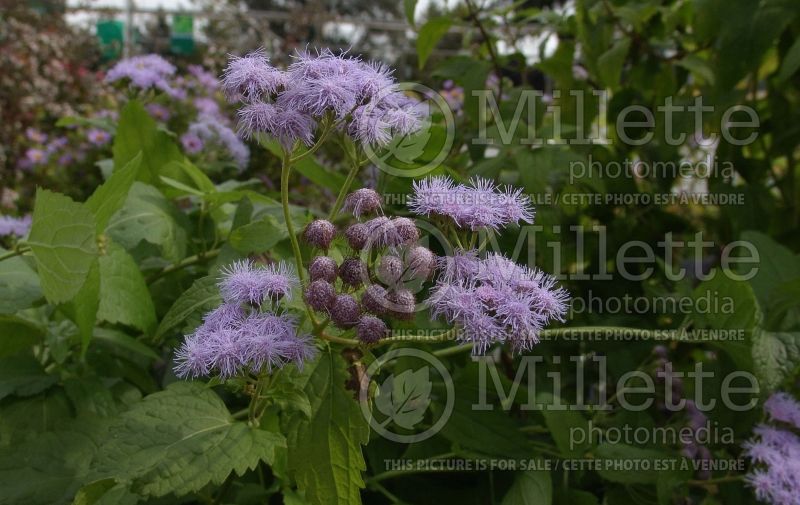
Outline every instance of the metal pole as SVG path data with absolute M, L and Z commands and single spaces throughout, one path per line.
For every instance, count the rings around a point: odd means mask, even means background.
M 133 16 L 135 7 L 134 4 L 134 0 L 126 0 L 126 27 L 125 32 L 123 54 L 125 58 L 129 58 L 132 53 L 133 33 L 134 35 L 133 24 Z

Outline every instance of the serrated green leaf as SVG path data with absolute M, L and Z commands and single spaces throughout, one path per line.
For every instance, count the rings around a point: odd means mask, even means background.
M 38 434 L 31 438 L 0 452 L 0 505 L 57 505 L 70 503 L 75 493 L 86 480 L 88 476 L 90 463 L 97 448 L 106 434 L 107 420 L 91 417 L 59 425 L 57 430 Z
M 517 474 L 511 487 L 504 497 L 501 503 L 503 505 L 550 505 L 552 502 L 552 485 L 550 472 L 546 470 L 530 470 Z
M 244 422 L 234 420 L 222 400 L 211 390 L 200 384 L 180 382 L 171 384 L 166 390 L 150 395 L 123 414 L 109 428 L 109 440 L 101 448 L 93 464 L 99 478 L 113 478 L 130 483 L 129 489 L 138 494 L 149 496 L 181 495 L 197 491 L 209 484 L 221 484 L 232 472 L 240 476 L 256 467 L 261 460 L 271 464 L 275 455 L 275 448 L 285 446 L 285 440 L 282 435 L 249 426 Z
M 123 167 L 113 172 L 108 180 L 96 189 L 86 202 L 86 206 L 95 216 L 97 227 L 97 233 L 103 233 L 111 217 L 122 207 L 133 184 L 136 179 L 142 160 L 141 151 Z
M 36 197 L 31 230 L 27 241 L 37 262 L 37 266 L 43 292 L 46 298 L 53 303 L 62 303 L 71 300 L 81 288 L 97 255 L 96 232 L 96 222 L 90 210 L 66 196 L 39 188 Z
M 344 384 L 348 377 L 344 361 L 328 349 L 313 363 L 308 364 L 299 380 L 311 404 L 311 416 L 308 420 L 299 415 L 292 423 L 292 430 L 289 436 L 289 466 L 301 491 L 312 505 L 349 505 L 361 503 L 360 490 L 364 485 L 362 474 L 366 467 L 361 448 L 369 439 L 369 426 L 352 392 L 345 389 Z
M 144 332 L 151 330 L 156 324 L 156 316 L 152 298 L 138 266 L 134 260 L 123 248 L 116 244 L 110 244 L 108 253 L 99 259 L 100 270 L 100 303 L 97 315 L 99 319 L 112 323 L 119 323 L 132 326 Z
M 450 17 L 435 17 L 427 21 L 419 30 L 416 46 L 419 64 L 418 65 L 420 69 L 424 68 L 425 64 L 436 45 L 449 30 L 453 21 Z
M 208 276 L 195 280 L 191 287 L 182 294 L 170 308 L 161 321 L 156 332 L 156 337 L 162 337 L 168 331 L 180 326 L 182 327 L 195 316 L 196 322 L 195 326 L 199 324 L 200 314 L 219 305 L 221 299 L 217 285 L 217 278 L 213 276 Z M 187 325 L 192 326 L 191 322 Z
M 788 377 L 797 370 L 800 365 L 800 333 L 758 331 L 754 334 L 752 352 L 755 371 L 759 379 L 760 386 L 767 391 L 775 390 Z
M 41 288 L 39 278 L 24 258 L 15 257 L 0 262 L 0 314 L 13 314 L 20 310 L 26 309 L 32 306 L 34 302 L 42 297 Z M 0 248 L 0 254 L 5 253 L 5 249 Z
M 187 237 L 186 231 L 180 224 L 182 217 L 160 191 L 151 186 L 137 182 L 132 186 L 125 204 L 112 218 L 106 232 L 118 243 L 130 251 L 143 240 L 159 247 L 164 257 L 172 261 L 178 261 L 185 256 Z

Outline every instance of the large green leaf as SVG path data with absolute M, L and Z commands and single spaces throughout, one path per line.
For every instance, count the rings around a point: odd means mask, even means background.
M 289 464 L 298 486 L 312 505 L 326 505 L 333 504 L 348 505 L 361 503 L 360 490 L 364 485 L 361 473 L 366 469 L 361 446 L 367 443 L 369 436 L 369 426 L 352 392 L 345 389 L 344 384 L 348 377 L 344 361 L 328 349 L 313 363 L 309 364 L 299 380 L 311 403 L 311 415 L 308 419 L 299 413 L 292 424 L 292 430 L 289 436 Z
M 754 336 L 752 352 L 755 371 L 758 377 L 761 388 L 771 391 L 777 388 L 788 377 L 797 370 L 800 363 L 800 333 L 757 331 Z
M 132 187 L 124 206 L 112 218 L 106 232 L 117 242 L 130 251 L 142 241 L 159 246 L 164 257 L 172 261 L 177 261 L 183 258 L 185 254 L 187 238 L 187 233 L 180 223 L 182 217 L 158 189 L 148 185 L 137 182 Z
M 657 482 L 660 472 L 657 462 L 667 462 L 669 455 L 656 450 L 639 448 L 623 444 L 604 443 L 596 448 L 595 455 L 598 460 L 598 473 L 604 478 L 613 482 L 628 484 L 653 484 Z M 635 471 L 630 470 L 637 467 Z
M 19 355 L 0 359 L 0 399 L 12 394 L 20 396 L 28 396 L 36 394 L 51 386 L 58 379 L 54 376 L 47 374 L 41 364 L 31 356 Z
M 266 252 L 282 240 L 288 238 L 288 232 L 285 225 L 281 223 L 274 217 L 270 215 L 266 215 L 261 219 L 239 227 L 234 230 L 230 235 L 229 240 L 230 245 L 239 252 L 243 254 L 260 253 Z
M 81 337 L 81 351 L 85 352 L 91 340 L 97 320 L 97 313 L 100 303 L 100 270 L 99 261 L 93 263 L 86 281 L 72 301 L 67 304 L 64 308 L 78 327 Z
M 272 463 L 276 447 L 283 447 L 286 440 L 279 434 L 248 426 L 246 422 L 234 420 L 222 400 L 211 390 L 201 384 L 180 382 L 172 384 L 164 391 L 152 394 L 123 414 L 109 427 L 109 439 L 101 448 L 93 464 L 99 478 L 110 478 L 129 483 L 130 490 L 145 496 L 181 495 L 200 490 L 209 483 L 220 484 L 233 472 L 240 476 L 256 467 L 260 461 Z
M 0 357 L 6 357 L 28 348 L 42 339 L 44 335 L 44 330 L 38 326 L 26 320 L 17 317 L 9 316 L 0 316 Z
M 82 287 L 97 256 L 96 229 L 95 218 L 89 209 L 66 196 L 39 188 L 36 195 L 31 231 L 27 241 L 36 259 L 43 292 L 46 298 L 53 303 L 62 303 L 71 300 Z
M 107 181 L 96 189 L 86 202 L 86 206 L 95 216 L 98 233 L 102 233 L 113 215 L 122 207 L 133 184 L 136 179 L 142 159 L 141 152 L 119 169 L 115 170 Z
M 759 261 L 757 265 L 749 264 L 738 264 L 738 271 L 743 274 L 749 273 L 752 268 L 757 267 L 757 272 L 749 281 L 761 305 L 766 308 L 770 307 L 775 289 L 783 283 L 800 278 L 800 257 L 787 248 L 766 235 L 755 231 L 747 231 L 742 233 L 741 240 L 750 243 L 757 250 Z
M 132 326 L 144 332 L 148 331 L 155 327 L 156 319 L 155 308 L 148 288 L 134 259 L 121 247 L 112 243 L 107 254 L 99 259 L 100 271 L 100 303 L 98 313 L 99 319 L 112 323 L 120 323 Z
M 29 307 L 42 296 L 39 278 L 36 273 L 28 264 L 26 260 L 20 257 L 15 257 L 0 262 L 0 314 L 12 314 Z M 0 254 L 5 253 L 4 249 L 0 248 Z
M 746 370 L 752 370 L 753 366 L 751 347 L 753 331 L 761 324 L 762 314 L 755 293 L 747 281 L 734 280 L 720 270 L 716 270 L 712 279 L 703 282 L 693 291 L 694 305 L 697 309 L 693 315 L 697 327 L 728 331 L 730 336 L 736 334 L 732 332 L 741 332 L 745 339 L 732 338 L 712 340 L 711 344 L 727 352 L 739 367 Z M 712 305 L 704 309 L 714 299 L 719 301 L 720 305 L 717 309 Z
M 528 458 L 532 451 L 524 435 L 520 432 L 516 423 L 511 419 L 507 413 L 499 409 L 491 410 L 476 410 L 472 407 L 475 397 L 467 394 L 457 394 L 454 403 L 453 411 L 441 430 L 440 435 L 456 444 L 461 448 L 473 450 L 483 454 L 508 458 Z M 439 404 L 435 402 L 434 407 L 437 414 L 444 411 Z
M 543 405 L 542 414 L 552 437 L 561 453 L 566 456 L 573 457 L 582 457 L 590 447 L 589 436 L 583 436 L 584 442 L 580 444 L 574 444 L 573 430 L 586 435 L 591 432 L 589 422 L 581 412 L 566 408 L 562 410 L 548 407 L 548 405 L 555 403 L 566 405 L 563 401 L 556 402 L 554 396 L 550 393 L 542 393 L 537 396 L 537 404 Z
M 552 502 L 552 486 L 550 472 L 545 470 L 531 470 L 518 473 L 511 487 L 502 500 L 502 505 L 550 505 Z
M 88 478 L 90 464 L 95 451 L 105 436 L 107 423 L 104 419 L 87 418 L 82 420 L 59 425 L 56 431 L 45 432 L 25 440 L 18 440 L 15 445 L 0 451 L 0 505 L 58 505 L 71 503 L 75 492 Z
M 427 21 L 419 30 L 416 46 L 419 64 L 420 69 L 424 68 L 425 64 L 436 45 L 449 30 L 453 21 L 451 17 L 435 17 Z
M 618 40 L 606 51 L 599 57 L 598 61 L 600 77 L 603 83 L 613 90 L 619 89 L 621 74 L 625 60 L 630 47 L 630 39 L 626 37 Z
M 126 104 L 121 113 L 116 135 L 114 141 L 113 150 L 115 167 L 123 167 L 142 152 L 141 168 L 138 172 L 137 179 L 156 185 L 160 184 L 160 176 L 164 175 L 177 179 L 183 179 L 183 174 L 168 165 L 174 161 L 181 162 L 184 158 L 179 148 L 165 132 L 160 130 L 155 122 L 138 100 L 131 100 Z
M 191 287 L 182 294 L 170 308 L 163 318 L 156 331 L 156 337 L 162 337 L 168 331 L 177 327 L 185 328 L 199 325 L 201 314 L 219 305 L 221 299 L 217 285 L 217 279 L 213 276 L 207 276 L 194 281 Z

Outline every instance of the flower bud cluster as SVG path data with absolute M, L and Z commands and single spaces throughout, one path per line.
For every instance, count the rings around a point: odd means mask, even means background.
M 305 302 L 315 311 L 328 314 L 334 326 L 343 329 L 355 328 L 356 337 L 365 344 L 375 343 L 388 334 L 388 319 L 407 320 L 413 318 L 417 301 L 410 287 L 415 282 L 423 282 L 431 276 L 436 264 L 436 257 L 429 249 L 418 245 L 419 233 L 413 220 L 402 217 L 389 218 L 382 214 L 380 194 L 371 189 L 364 188 L 355 191 L 346 197 L 343 208 L 354 216 L 356 222 L 345 227 L 341 235 L 351 253 L 339 262 L 326 255 L 317 256 L 308 264 L 309 281 L 304 291 Z M 336 227 L 327 220 L 315 220 L 307 226 L 303 233 L 304 240 L 313 247 L 327 252 L 338 233 Z

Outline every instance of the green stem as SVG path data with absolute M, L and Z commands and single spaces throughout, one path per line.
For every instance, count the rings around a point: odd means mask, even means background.
M 165 276 L 189 266 L 214 258 L 219 255 L 221 249 L 213 249 L 203 253 L 201 253 L 188 257 L 173 265 L 166 267 L 160 271 L 153 274 L 146 279 L 146 283 L 150 284 Z
M 333 126 L 324 125 L 323 130 L 315 144 L 310 148 L 304 152 L 294 157 L 289 160 L 291 164 L 293 164 L 311 155 L 319 149 L 323 144 L 327 138 L 329 136 L 330 132 L 334 130 Z
M 0 255 L 0 261 L 6 260 L 18 256 L 20 256 L 30 251 L 30 247 L 22 242 L 18 242 L 12 250 L 9 251 L 4 254 Z
M 330 212 L 328 220 L 333 221 L 336 217 L 344 202 L 344 200 L 361 166 L 360 162 L 356 159 L 352 159 L 352 166 L 342 187 L 340 190 L 334 205 Z
M 285 152 L 282 160 L 281 183 L 281 195 L 284 218 L 289 236 L 299 277 L 301 281 L 305 280 L 305 273 L 303 267 L 303 262 L 299 244 L 290 215 L 289 204 L 289 178 L 291 166 L 291 162 L 290 153 Z

